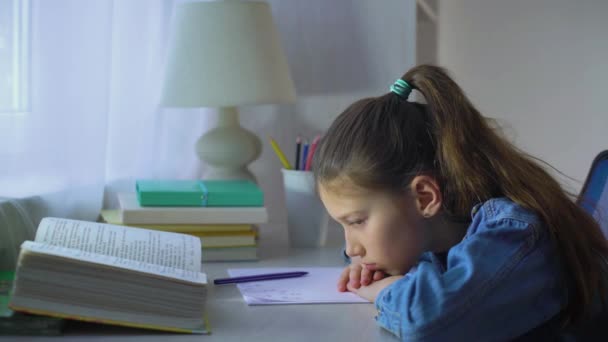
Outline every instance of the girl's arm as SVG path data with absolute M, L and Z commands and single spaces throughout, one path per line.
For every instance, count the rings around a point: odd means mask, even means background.
M 376 319 L 379 324 L 404 340 L 420 341 L 475 340 L 510 340 L 523 334 L 546 321 L 560 312 L 565 295 L 561 282 L 559 260 L 546 230 L 527 214 L 515 211 L 509 211 L 502 215 L 481 218 L 477 215 L 465 239 L 449 251 L 446 270 L 438 261 L 421 260 L 416 270 L 399 279 L 388 279 L 371 285 L 371 296 L 377 294 L 375 302 L 378 313 Z

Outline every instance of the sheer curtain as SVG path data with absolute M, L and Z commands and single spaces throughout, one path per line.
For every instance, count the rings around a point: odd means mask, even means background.
M 163 177 L 186 178 L 199 176 L 202 170 L 194 151 L 194 142 L 210 124 L 210 114 L 202 110 L 167 110 L 158 106 L 167 41 L 174 0 L 86 0 L 31 0 L 31 109 L 26 113 L 0 115 L 0 197 L 6 198 L 0 206 L 0 234 L 13 234 L 13 244 L 28 234 L 41 216 L 51 215 L 91 220 L 96 219 L 102 206 L 112 206 L 114 191 L 132 190 L 133 179 L 147 177 Z M 29 213 L 31 223 L 20 227 L 9 213 Z

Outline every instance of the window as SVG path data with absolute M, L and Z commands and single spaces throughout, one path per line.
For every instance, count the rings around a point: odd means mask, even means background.
M 29 111 L 30 94 L 30 56 L 29 52 L 30 40 L 30 0 L 0 0 L 0 115 L 20 114 Z

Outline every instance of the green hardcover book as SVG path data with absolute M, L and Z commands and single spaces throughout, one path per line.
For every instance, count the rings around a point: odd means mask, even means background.
M 253 182 L 245 180 L 136 180 L 136 188 L 138 201 L 141 206 L 189 206 L 212 207 L 262 207 L 264 203 L 263 191 Z
M 12 285 L 15 275 L 14 271 L 0 271 L 0 336 L 7 335 L 60 335 L 64 327 L 65 320 L 59 318 L 15 312 L 8 307 Z

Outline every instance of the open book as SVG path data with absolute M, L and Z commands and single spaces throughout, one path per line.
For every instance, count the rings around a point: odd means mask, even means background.
M 22 244 L 16 271 L 13 292 L 9 306 L 16 311 L 111 324 L 179 332 L 206 333 L 205 305 L 207 278 L 201 271 L 201 250 L 200 239 L 189 235 L 59 218 L 46 218 L 41 221 L 34 241 L 26 241 Z

